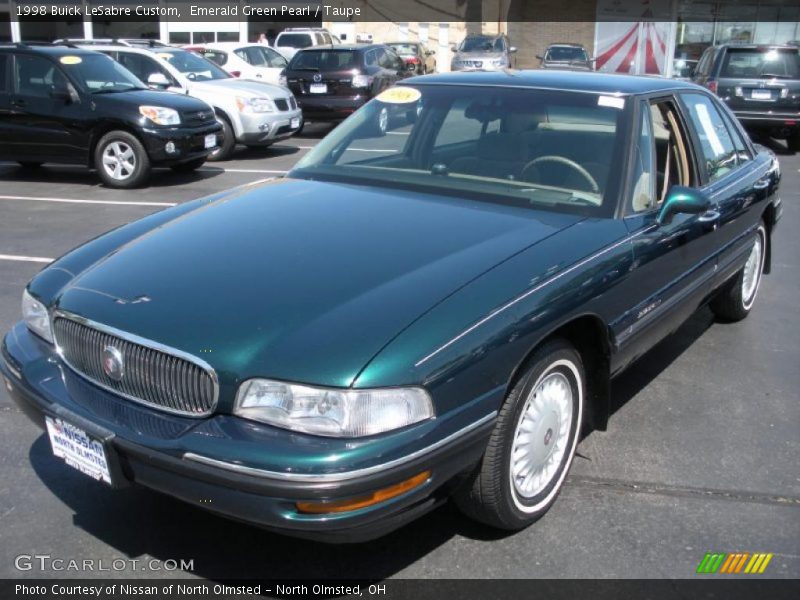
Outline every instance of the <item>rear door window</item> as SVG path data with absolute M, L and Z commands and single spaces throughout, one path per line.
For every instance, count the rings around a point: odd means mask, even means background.
M 704 160 L 706 173 L 710 182 L 717 180 L 735 168 L 737 161 L 737 155 L 733 140 L 720 113 L 714 104 L 713 100 L 704 94 L 690 93 L 683 93 L 681 97 L 696 131 L 700 144 L 700 155 Z
M 267 66 L 264 56 L 260 50 L 260 48 L 254 47 L 248 47 L 242 50 L 236 52 L 238 53 L 243 52 L 245 56 L 243 58 L 250 64 L 254 66 Z

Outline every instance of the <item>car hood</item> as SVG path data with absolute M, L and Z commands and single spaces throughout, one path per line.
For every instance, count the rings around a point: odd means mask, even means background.
M 221 94 L 232 96 L 282 98 L 288 95 L 287 90 L 279 86 L 264 82 L 234 78 L 223 79 L 199 82 L 198 81 L 192 82 L 192 88 L 196 93 Z
M 505 259 L 578 221 L 580 217 L 382 188 L 285 179 L 254 188 L 244 188 L 166 223 L 116 249 L 77 276 L 56 298 L 57 308 L 203 358 L 217 370 L 221 383 L 232 387 L 248 377 L 261 376 L 332 386 L 349 386 L 362 368 L 395 336 L 432 307 Z M 478 313 L 492 307 L 475 307 Z
M 166 91 L 142 90 L 135 90 L 123 92 L 91 95 L 92 99 L 101 106 L 137 107 L 141 105 L 152 105 L 170 108 L 180 111 L 192 111 L 207 110 L 210 106 L 201 100 L 182 94 Z

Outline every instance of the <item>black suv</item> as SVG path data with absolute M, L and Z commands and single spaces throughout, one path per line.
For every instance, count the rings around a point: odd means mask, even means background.
M 32 46 L 13 44 L 0 47 L 0 159 L 18 161 L 23 167 L 34 168 L 44 163 L 83 164 L 95 169 L 107 186 L 129 188 L 141 185 L 148 179 L 152 165 L 167 165 L 178 171 L 189 171 L 198 168 L 217 144 L 217 135 L 220 130 L 212 108 L 202 101 L 183 95 L 151 90 L 126 69 L 104 54 L 65 46 Z
M 414 73 L 414 64 L 407 67 L 404 61 L 391 49 L 384 45 L 360 45 L 323 46 L 305 49 L 297 52 L 286 69 L 286 75 L 288 86 L 295 96 L 303 112 L 303 119 L 317 121 L 341 121 L 383 90 L 393 85 L 396 81 Z M 379 120 L 383 134 L 388 126 L 388 117 Z
M 779 138 L 786 138 L 789 149 L 796 152 L 800 150 L 800 56 L 798 47 L 789 45 L 755 45 L 731 44 L 706 48 L 692 76 L 693 81 L 708 88 L 722 98 L 746 128 Z

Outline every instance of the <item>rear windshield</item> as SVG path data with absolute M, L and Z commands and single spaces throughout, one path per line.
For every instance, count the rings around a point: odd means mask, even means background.
M 800 79 L 800 62 L 797 49 L 729 49 L 725 56 L 720 75 L 721 77 L 740 78 L 767 78 Z
M 296 54 L 289 65 L 290 70 L 334 71 L 350 69 L 358 66 L 357 56 L 357 52 L 350 50 L 306 50 Z
M 388 46 L 394 50 L 397 54 L 402 55 L 413 55 L 417 54 L 417 46 L 414 44 L 388 44 Z
M 217 50 L 205 49 L 200 49 L 197 53 L 219 66 L 224 66 L 228 60 L 228 56 L 226 52 L 221 51 Z
M 231 78 L 228 74 L 213 63 L 196 54 L 181 49 L 167 48 L 159 48 L 156 54 L 163 59 L 167 61 L 175 68 L 189 79 L 193 81 L 204 81 Z
M 587 61 L 587 56 L 585 50 L 582 48 L 568 47 L 554 47 L 547 50 L 545 58 L 546 60 L 555 61 Z
M 305 33 L 299 34 L 280 34 L 277 39 L 276 46 L 290 47 L 295 48 L 306 48 L 312 46 L 312 39 L 310 35 Z

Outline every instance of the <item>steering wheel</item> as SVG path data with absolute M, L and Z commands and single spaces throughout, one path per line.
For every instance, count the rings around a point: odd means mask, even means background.
M 523 168 L 521 172 L 521 180 L 527 180 L 525 176 L 527 171 L 532 167 L 545 162 L 554 162 L 568 166 L 581 175 L 581 176 L 590 186 L 592 192 L 597 193 L 600 191 L 598 183 L 588 171 L 584 167 L 572 160 L 562 156 L 552 155 L 545 155 L 537 158 L 527 163 Z

